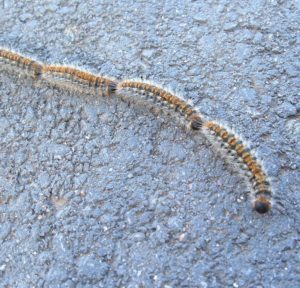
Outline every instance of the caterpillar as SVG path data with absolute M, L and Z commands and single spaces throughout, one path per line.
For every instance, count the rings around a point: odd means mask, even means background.
M 244 175 L 250 180 L 251 188 L 250 190 L 253 209 L 262 214 L 267 212 L 271 209 L 272 205 L 271 197 L 272 195 L 270 183 L 264 170 L 258 159 L 253 154 L 246 144 L 236 136 L 218 123 L 212 121 L 208 121 L 203 124 L 203 132 L 212 143 L 214 144 L 218 143 L 217 146 L 224 150 L 227 157 L 233 159 L 240 169 L 245 171 Z
M 111 79 L 101 76 L 95 75 L 91 73 L 71 67 L 65 66 L 48 65 L 50 66 L 44 65 L 42 71 L 42 79 L 56 86 L 80 92 L 86 92 L 94 94 L 101 96 L 109 96 L 115 93 L 116 89 L 117 83 Z
M 0 48 L 0 68 L 4 68 L 3 69 L 7 68 L 13 70 L 18 70 L 18 72 L 23 73 L 30 76 L 35 78 L 39 78 L 42 72 L 43 66 L 42 64 L 36 61 L 26 57 L 22 56 L 17 53 Z
M 233 160 L 234 166 L 238 166 L 239 171 L 244 170 L 244 175 L 249 179 L 251 190 L 250 190 L 253 209 L 259 213 L 263 214 L 268 212 L 272 206 L 272 189 L 266 173 L 260 162 L 251 151 L 245 143 L 241 140 L 235 134 L 216 122 L 206 120 L 194 105 L 189 103 L 181 97 L 175 95 L 171 92 L 153 84 L 145 82 L 132 80 L 116 81 L 109 78 L 93 74 L 73 67 L 57 65 L 46 65 L 21 55 L 12 51 L 0 48 L 0 69 L 11 69 L 32 77 L 36 79 L 40 79 L 54 86 L 65 88 L 71 90 L 90 93 L 102 96 L 116 95 L 122 99 L 129 101 L 136 102 L 147 100 L 168 113 L 173 112 L 177 115 L 180 120 L 188 124 L 189 128 L 198 132 L 204 135 L 216 146 L 225 151 L 225 155 Z
M 41 79 L 54 86 L 80 92 L 86 92 L 102 96 L 109 96 L 115 94 L 117 84 L 114 80 L 101 76 L 92 74 L 92 73 L 77 69 L 72 67 L 56 65 L 46 65 L 21 55 L 15 52 L 0 48 L 0 68 L 5 69 L 15 70 L 18 72 L 37 79 Z
M 189 104 L 184 100 L 168 91 L 149 83 L 138 81 L 126 80 L 121 82 L 117 86 L 117 94 L 129 97 L 134 101 L 139 99 L 135 99 L 136 97 L 140 97 L 140 99 L 145 99 L 149 100 L 154 103 L 159 105 L 167 110 L 175 112 L 182 117 L 188 120 L 189 126 L 192 130 L 200 130 L 202 126 L 203 118 L 196 108 Z

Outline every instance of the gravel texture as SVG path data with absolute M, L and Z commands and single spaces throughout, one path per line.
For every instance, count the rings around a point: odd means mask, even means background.
M 278 287 L 300 287 L 299 235 L 300 227 L 300 172 L 300 100 L 300 4 L 299 0 L 284 1 L 278 0 L 231 1 L 227 0 L 195 1 L 119 1 L 15 1 L 1 0 L 0 5 L 0 45 L 17 50 L 31 57 L 50 63 L 70 63 L 91 71 L 121 79 L 128 78 L 148 79 L 175 90 L 186 98 L 192 99 L 207 118 L 220 120 L 240 133 L 253 145 L 273 180 L 277 204 L 269 215 L 260 215 L 252 211 L 243 181 L 210 146 L 205 139 L 183 129 L 175 122 L 142 106 L 134 107 L 114 98 L 99 98 L 52 88 L 7 71 L 0 72 L 0 287 Z

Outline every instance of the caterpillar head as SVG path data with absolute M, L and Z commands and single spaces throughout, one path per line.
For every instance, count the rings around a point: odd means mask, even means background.
M 192 130 L 200 130 L 202 127 L 202 123 L 203 125 L 202 118 L 197 114 L 195 114 L 191 116 L 190 121 L 190 126 Z
M 108 88 L 108 93 L 109 95 L 114 94 L 116 93 L 117 87 L 117 83 L 116 83 L 112 81 L 113 82 L 109 83 Z
M 266 213 L 271 209 L 271 205 L 272 206 L 270 201 L 266 196 L 262 195 L 257 198 L 256 199 L 253 205 L 253 209 L 259 213 L 262 214 Z

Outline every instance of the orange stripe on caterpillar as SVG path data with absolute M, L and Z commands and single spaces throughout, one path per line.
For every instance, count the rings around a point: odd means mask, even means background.
M 252 155 L 250 149 L 240 140 L 233 134 L 228 132 L 224 127 L 215 122 L 210 121 L 203 124 L 203 131 L 206 135 L 206 130 L 208 130 L 215 139 L 212 141 L 216 141 L 220 143 L 222 148 L 226 150 L 230 155 L 234 155 L 234 159 L 239 163 L 243 163 L 246 168 L 248 177 L 249 177 L 252 184 L 252 189 L 253 207 L 257 212 L 262 213 L 266 213 L 271 209 L 272 205 L 271 197 L 272 197 L 271 187 L 266 174 L 263 168 L 256 158 L 256 157 Z
M 56 84 L 54 85 L 70 88 L 73 90 L 78 90 L 85 92 L 85 89 L 91 88 L 87 90 L 90 92 L 90 89 L 93 89 L 103 96 L 109 96 L 115 94 L 117 83 L 113 80 L 106 77 L 95 75 L 91 73 L 71 67 L 54 65 L 43 66 L 42 76 L 46 81 Z M 82 86 L 81 89 L 78 87 Z
M 6 50 L 7 49 L 0 49 L 0 63 L 1 61 L 3 67 L 8 65 L 10 67 L 14 69 L 14 68 L 18 68 L 21 70 L 27 71 L 28 72 L 24 74 L 29 74 L 34 77 L 38 78 L 41 74 L 43 66 L 42 64 L 36 61 L 29 58 L 23 56 L 15 52 Z
M 150 98 L 152 101 L 161 103 L 163 107 L 164 105 L 176 112 L 178 112 L 188 120 L 190 124 L 191 129 L 196 130 L 200 130 L 203 122 L 202 117 L 198 111 L 193 106 L 189 104 L 184 100 L 168 91 L 161 88 L 152 84 L 138 81 L 126 80 L 119 83 L 117 87 L 117 93 L 122 94 L 123 92 L 127 92 L 137 94 L 143 98 Z

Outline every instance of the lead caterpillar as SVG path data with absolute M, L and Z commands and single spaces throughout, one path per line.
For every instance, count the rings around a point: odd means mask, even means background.
M 272 194 L 270 184 L 267 178 L 266 172 L 262 166 L 247 146 L 239 139 L 234 134 L 229 132 L 218 123 L 206 120 L 198 111 L 196 108 L 189 104 L 184 100 L 174 95 L 170 92 L 152 84 L 138 81 L 126 80 L 118 84 L 116 93 L 131 98 L 132 96 L 138 96 L 151 101 L 170 110 L 174 110 L 179 113 L 180 116 L 187 120 L 191 129 L 201 131 L 211 142 L 215 146 L 227 152 L 222 155 L 228 158 L 231 158 L 238 168 L 244 170 L 243 175 L 249 179 L 250 183 L 250 193 L 253 209 L 262 214 L 268 212 L 272 206 Z
M 89 72 L 80 70 L 72 67 L 56 65 L 46 65 L 8 50 L 0 49 L 0 60 L 1 68 L 15 69 L 19 72 L 23 73 L 37 79 L 41 79 L 55 86 L 82 92 L 95 93 L 102 96 L 109 96 L 115 94 L 128 101 L 137 102 L 144 99 L 149 100 L 164 110 L 169 112 L 172 111 L 177 115 L 180 121 L 187 123 L 190 128 L 201 132 L 214 144 L 227 151 L 227 156 L 231 155 L 232 159 L 242 167 L 246 171 L 245 175 L 249 178 L 252 187 L 251 192 L 253 208 L 259 213 L 266 213 L 272 208 L 272 194 L 270 184 L 262 166 L 243 142 L 216 122 L 208 121 L 202 116 L 194 106 L 188 103 L 183 99 L 166 90 L 152 84 L 139 81 L 126 80 L 118 82 L 103 76 L 95 75 Z
M 260 162 L 243 141 L 233 134 L 234 133 L 217 123 L 212 121 L 208 121 L 203 124 L 203 132 L 210 141 L 219 149 L 223 150 L 226 153 L 223 153 L 225 157 L 231 159 L 235 168 L 244 171 L 243 175 L 250 181 L 250 193 L 253 209 L 262 214 L 268 212 L 272 206 L 272 192 L 270 183 L 262 165 Z

